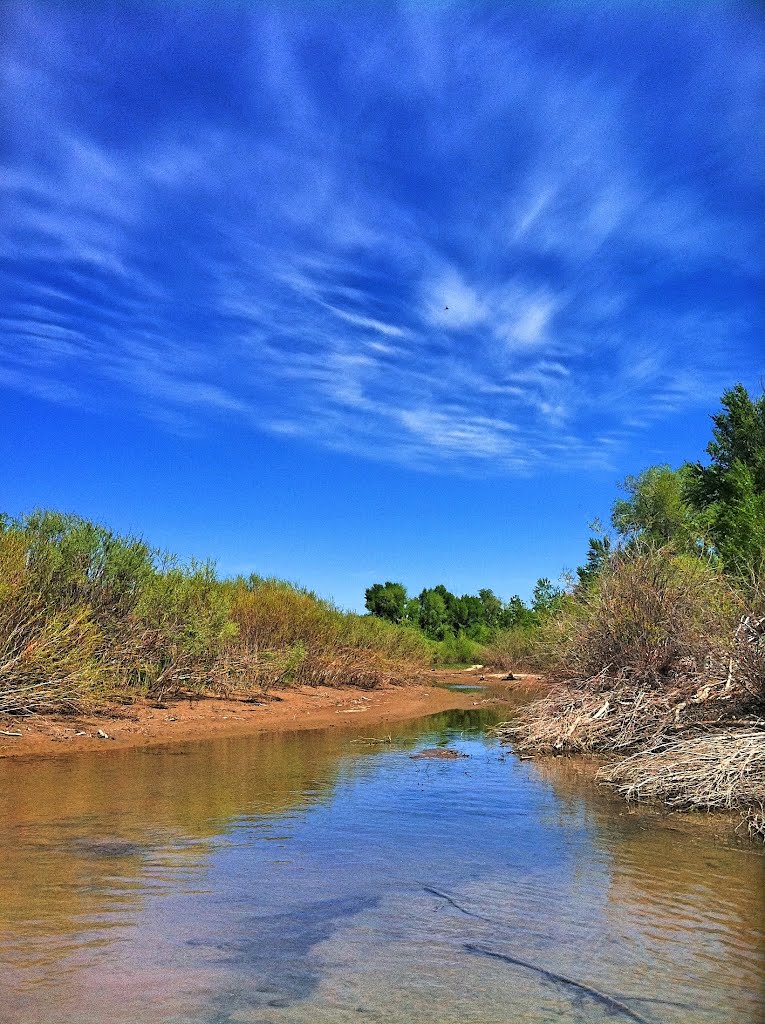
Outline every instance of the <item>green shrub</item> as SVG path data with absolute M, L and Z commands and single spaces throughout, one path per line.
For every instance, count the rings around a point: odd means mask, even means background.
M 470 638 L 463 631 L 456 634 L 447 633 L 441 641 L 432 643 L 433 657 L 433 664 L 437 666 L 458 665 L 462 666 L 476 664 L 480 659 L 482 652 L 482 646 Z
M 430 663 L 429 643 L 418 631 L 369 617 L 343 613 L 311 592 L 281 581 L 252 577 L 248 580 L 219 581 L 210 563 L 179 564 L 133 537 L 121 537 L 80 517 L 40 510 L 18 520 L 0 515 L 0 711 L 23 712 L 81 707 L 107 696 L 124 699 L 192 690 L 226 692 L 294 683 L 375 686 L 387 681 L 405 680 Z

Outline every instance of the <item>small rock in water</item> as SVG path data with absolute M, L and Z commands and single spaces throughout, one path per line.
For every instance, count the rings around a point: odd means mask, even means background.
M 409 756 L 413 759 L 436 759 L 449 760 L 469 757 L 469 755 L 450 748 L 429 748 Z

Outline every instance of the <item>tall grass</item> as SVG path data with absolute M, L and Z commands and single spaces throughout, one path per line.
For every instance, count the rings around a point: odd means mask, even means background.
M 388 681 L 406 680 L 427 664 L 429 657 L 428 641 L 415 629 L 393 625 L 373 617 L 341 612 L 331 604 L 312 593 L 279 580 L 251 577 L 248 581 L 240 580 L 229 586 L 232 619 L 238 630 L 232 653 L 233 660 L 241 659 L 243 668 L 234 670 L 254 675 L 262 686 L 291 682 L 313 685 L 353 685 L 370 688 Z
M 118 536 L 108 529 L 75 516 L 43 511 L 16 520 L 0 516 L 0 711 L 16 713 L 75 708 L 106 699 L 129 700 L 140 694 L 161 697 L 181 690 L 229 692 L 291 683 L 374 686 L 390 680 L 405 680 L 429 662 L 428 643 L 414 631 L 341 611 L 309 592 L 275 580 L 219 581 L 211 564 L 194 562 L 184 565 L 145 544 L 140 538 Z
M 491 642 L 483 647 L 481 654 L 481 660 L 491 665 L 508 672 L 537 672 L 549 670 L 550 659 L 546 651 L 540 626 L 519 624 L 503 630 L 499 630 Z

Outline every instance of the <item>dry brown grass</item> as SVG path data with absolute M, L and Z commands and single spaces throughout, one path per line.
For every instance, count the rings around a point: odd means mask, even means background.
M 744 826 L 748 836 L 755 841 L 760 841 L 765 843 L 765 803 L 761 802 L 755 806 L 749 807 L 742 813 L 742 820 L 740 824 L 737 828 L 737 832 Z
M 753 722 L 749 728 L 728 729 L 670 742 L 660 742 L 603 768 L 597 773 L 600 781 L 614 786 L 629 800 L 658 799 L 673 807 L 694 807 L 708 809 L 748 807 L 765 800 L 765 734 L 760 723 Z

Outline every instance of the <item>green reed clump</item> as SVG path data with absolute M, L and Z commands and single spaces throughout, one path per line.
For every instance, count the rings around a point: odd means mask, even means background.
M 21 713 L 82 707 L 92 702 L 191 691 L 263 688 L 291 683 L 376 686 L 388 680 L 407 678 L 428 661 L 427 642 L 411 630 L 364 617 L 346 614 L 307 591 L 277 580 L 220 581 L 210 563 L 181 564 L 137 538 L 122 536 L 79 517 L 45 510 L 17 519 L 0 516 L 0 712 Z

